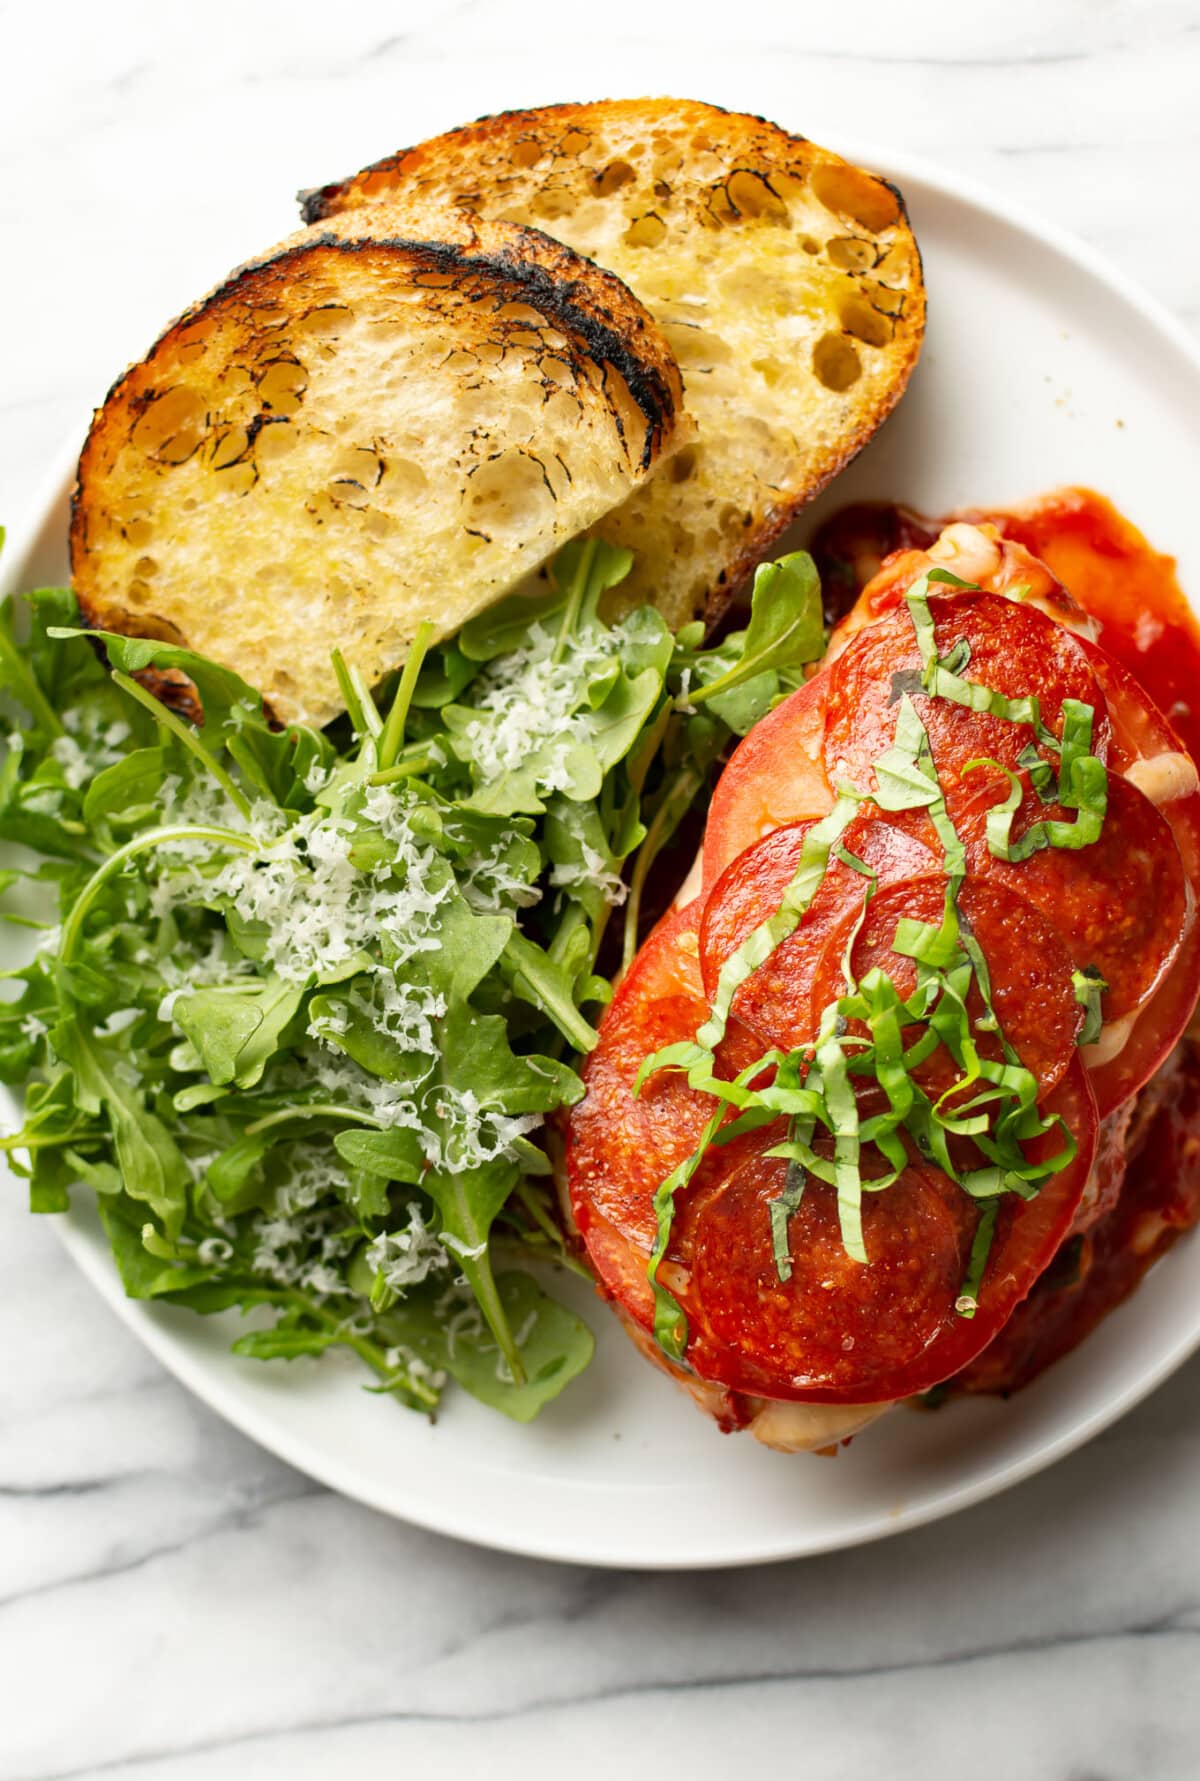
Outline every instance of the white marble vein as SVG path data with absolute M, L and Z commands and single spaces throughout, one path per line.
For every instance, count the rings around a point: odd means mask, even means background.
M 506 1776 L 785 1772 L 812 1778 L 1018 1776 L 1034 1781 L 1190 1781 L 1200 1770 L 1200 1541 L 1200 1361 L 1092 1446 L 1000 1501 L 889 1543 L 801 1564 L 689 1578 L 596 1573 L 484 1553 L 393 1523 L 330 1495 L 232 1432 L 161 1372 L 74 1271 L 48 1231 L 10 1199 L 0 1205 L 0 1781 L 101 1775 L 140 1781 L 300 1781 L 350 1773 Z M 795 117 L 817 138 L 885 143 L 984 179 L 1094 242 L 1192 324 L 1200 319 L 1200 250 L 1189 218 L 1199 170 L 1200 16 L 1191 0 L 1022 0 L 965 7 L 866 0 L 848 9 L 762 0 L 732 21 L 689 4 L 613 1 L 574 20 L 546 0 L 360 0 L 354 7 L 215 0 L 202 7 L 110 0 L 99 6 L 0 5 L 6 91 L 0 114 L 0 516 L 17 516 L 65 433 L 170 312 L 236 259 L 292 227 L 291 193 L 412 138 L 497 105 L 618 91 L 675 89 Z

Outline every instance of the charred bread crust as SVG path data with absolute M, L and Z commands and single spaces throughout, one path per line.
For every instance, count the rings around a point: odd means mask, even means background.
M 182 507 L 221 493 L 220 473 L 235 467 L 250 494 L 258 480 L 261 452 L 296 440 L 270 437 L 277 427 L 303 433 L 306 446 L 320 429 L 305 404 L 311 356 L 299 341 L 302 325 L 322 308 L 322 293 L 345 291 L 348 310 L 402 293 L 398 327 L 432 326 L 428 353 L 445 337 L 445 358 L 471 362 L 445 374 L 450 432 L 434 439 L 413 472 L 431 484 L 457 477 L 467 511 L 472 476 L 504 454 L 523 455 L 550 493 L 540 533 L 516 538 L 508 559 L 492 562 L 492 580 L 475 588 L 465 548 L 441 579 L 465 589 L 474 610 L 506 590 L 533 563 L 621 500 L 686 433 L 678 366 L 654 320 L 618 279 L 535 229 L 432 210 L 395 219 L 378 207 L 365 214 L 303 231 L 239 270 L 169 327 L 144 359 L 119 378 L 95 417 L 80 460 L 69 526 L 72 572 L 82 615 L 88 625 L 183 642 L 228 663 L 258 684 L 280 717 L 322 722 L 334 715 L 327 688 L 312 700 L 310 668 L 297 698 L 268 678 L 255 651 L 245 660 L 238 635 L 248 607 L 231 604 L 226 628 L 204 615 L 196 588 L 206 551 L 234 576 L 243 547 L 239 538 L 203 541 Z M 159 398 L 183 387 L 200 391 L 179 436 L 149 452 L 137 443 Z M 505 403 L 493 400 L 487 431 L 469 419 L 488 381 L 504 375 L 525 405 L 524 432 L 508 437 Z M 376 677 L 403 656 L 404 639 L 384 615 L 367 623 L 365 672 Z M 383 447 L 374 481 L 342 477 L 346 501 L 370 508 L 386 467 Z M 124 518 L 143 511 L 158 517 L 154 546 L 140 556 Z M 296 373 L 286 400 L 259 400 L 255 391 L 270 369 Z M 376 396 L 378 377 L 366 398 L 370 439 L 387 434 L 388 398 Z M 297 561 L 321 547 L 320 517 L 295 531 Z M 355 565 L 351 535 L 337 567 L 369 579 L 367 557 Z M 425 615 L 456 629 L 471 613 L 448 606 Z M 337 453 L 337 416 L 324 416 L 325 460 Z M 207 485 L 179 499 L 180 487 L 208 464 Z M 267 522 L 286 531 L 300 515 L 269 511 Z M 491 534 L 464 521 L 463 532 L 492 547 Z M 556 481 L 538 463 L 544 432 Z M 150 563 L 150 586 L 136 586 L 141 561 Z M 455 404 L 463 406 L 461 437 L 453 433 Z M 407 523 L 396 505 L 388 524 Z M 371 598 L 387 598 L 379 576 Z M 542 420 L 555 403 L 558 421 Z
M 918 359 L 925 317 L 923 275 L 904 200 L 894 184 L 760 118 L 692 101 L 659 98 L 558 105 L 500 113 L 382 158 L 355 175 L 300 194 L 306 218 L 365 213 L 375 204 L 436 202 L 535 223 L 621 275 L 653 310 L 679 356 L 698 431 L 693 482 L 680 469 L 635 495 L 597 530 L 636 551 L 628 598 L 655 599 L 673 625 L 701 612 L 714 623 L 798 513 L 863 448 L 897 404 Z M 690 323 L 680 306 L 699 297 L 708 302 L 692 341 L 715 337 L 715 355 L 688 351 Z

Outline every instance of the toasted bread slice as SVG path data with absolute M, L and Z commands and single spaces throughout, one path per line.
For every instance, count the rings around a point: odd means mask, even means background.
M 537 231 L 451 212 L 395 219 L 380 208 L 300 233 L 240 271 L 176 322 L 114 388 L 95 418 L 81 459 L 70 534 L 74 587 L 89 625 L 186 642 L 257 684 L 278 717 L 322 724 L 343 708 L 329 655 L 335 646 L 372 682 L 400 662 L 421 619 L 447 635 L 642 483 L 677 436 L 682 406 L 678 370 L 657 326 L 618 280 Z
M 301 195 L 307 220 L 387 203 L 436 201 L 542 228 L 623 278 L 656 317 L 682 366 L 688 407 L 698 426 L 697 441 L 596 529 L 638 552 L 628 596 L 654 601 L 675 624 L 701 611 L 714 618 L 797 512 L 870 438 L 902 394 L 918 354 L 926 314 L 920 260 L 899 192 L 890 184 L 763 120 L 690 101 L 647 99 L 558 106 L 491 117 L 382 160 L 347 180 Z

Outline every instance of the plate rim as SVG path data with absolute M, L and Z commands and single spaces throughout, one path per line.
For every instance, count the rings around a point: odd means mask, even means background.
M 110 1258 L 93 1247 L 75 1212 L 53 1219 L 54 1234 L 85 1278 L 154 1358 L 191 1393 L 244 1436 L 333 1491 L 392 1518 L 477 1547 L 552 1562 L 644 1571 L 683 1572 L 775 1563 L 870 1544 L 947 1517 L 1000 1494 L 1049 1467 L 1111 1426 L 1161 1385 L 1200 1348 L 1200 1312 L 1194 1328 L 1169 1345 L 1115 1397 L 1065 1425 L 1058 1434 L 973 1482 L 930 1491 L 915 1507 L 890 1515 L 874 1509 L 869 1522 L 818 1535 L 709 1552 L 700 1547 L 653 1559 L 557 1541 L 549 1544 L 505 1526 L 483 1528 L 468 1515 L 422 1505 L 407 1509 L 344 1464 L 336 1451 L 319 1449 L 249 1405 L 225 1379 L 149 1316 L 140 1301 L 126 1299 Z M 837 139 L 837 151 L 856 164 L 881 169 L 901 185 L 919 185 L 1017 229 L 1066 260 L 1133 308 L 1200 376 L 1200 342 L 1165 304 L 1099 250 L 1022 202 L 924 156 L 908 154 L 850 134 Z M 72 426 L 15 526 L 9 528 L 0 579 L 0 592 L 24 586 L 28 565 L 71 490 L 83 433 Z

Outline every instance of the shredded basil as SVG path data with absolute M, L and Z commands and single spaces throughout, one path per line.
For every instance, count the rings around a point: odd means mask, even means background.
M 1038 698 L 1032 695 L 1013 698 L 980 683 L 964 679 L 961 674 L 962 657 L 957 643 L 945 659 L 938 656 L 934 622 L 929 606 L 928 584 L 933 581 L 949 582 L 961 589 L 970 587 L 936 568 L 922 576 L 909 590 L 905 597 L 922 659 L 921 685 L 930 696 L 944 699 L 980 713 L 1031 726 L 1039 743 L 1057 752 L 1060 744 L 1043 722 Z
M 741 986 L 796 929 L 825 877 L 830 851 L 855 814 L 860 800 L 855 794 L 840 796 L 829 814 L 806 834 L 795 873 L 775 913 L 757 927 L 723 964 L 708 1018 L 695 1035 L 695 1040 L 675 1043 L 644 1059 L 634 1084 L 637 1094 L 649 1076 L 666 1067 L 686 1068 L 693 1086 L 691 1071 L 697 1067 L 703 1073 L 711 1069 L 714 1051 L 724 1038 L 733 999 Z
M 1017 758 L 1017 764 L 1026 771 L 1036 793 L 1043 805 L 1058 801 L 1058 778 L 1053 766 L 1039 754 L 1035 745 L 1031 742 L 1023 748 Z
M 994 1235 L 999 1203 L 993 1199 L 982 1208 L 974 1235 L 961 1291 L 955 1305 L 957 1314 L 966 1319 L 973 1319 L 978 1308 L 978 1298 Z
M 1069 777 L 1064 770 L 1059 800 L 1065 806 L 1079 810 L 1075 821 L 1052 819 L 1037 821 L 1015 842 L 1011 835 L 1012 822 L 1024 795 L 1019 775 L 991 757 L 981 757 L 964 764 L 963 774 L 987 766 L 1008 779 L 1008 793 L 986 813 L 985 830 L 989 853 L 1010 863 L 1022 863 L 1037 852 L 1048 848 L 1077 851 L 1098 841 L 1107 811 L 1107 769 L 1098 758 L 1089 754 L 1072 759 Z M 1091 707 L 1086 707 L 1088 718 L 1090 731 Z
M 1107 982 L 1095 966 L 1088 966 L 1073 971 L 1072 980 L 1075 1002 L 1086 1011 L 1084 1021 L 1077 1043 L 1082 1046 L 1095 1043 L 1099 1038 L 1102 1027 L 1101 996 L 1108 987 Z
M 1079 813 L 1075 822 L 1043 821 L 1014 845 L 1010 827 L 1022 795 L 1020 776 L 989 758 L 970 761 L 963 772 L 990 765 L 1010 781 L 1007 796 L 987 814 L 987 845 L 999 857 L 1021 859 L 1042 846 L 1081 847 L 1096 839 L 1106 806 L 1106 770 L 1091 750 L 1095 711 L 1080 701 L 1064 700 L 1061 742 L 1044 726 L 1037 697 L 1012 698 L 962 677 L 971 655 L 965 638 L 939 659 L 927 591 L 930 581 L 971 588 L 948 572 L 934 569 L 905 596 L 923 661 L 919 677 L 893 676 L 893 699 L 899 705 L 892 745 L 874 762 L 874 792 L 841 783 L 832 812 L 809 831 L 794 877 L 779 906 L 724 963 L 708 1018 L 692 1039 L 665 1048 L 643 1061 L 635 1088 L 662 1067 L 685 1069 L 690 1085 L 713 1096 L 718 1104 L 696 1150 L 664 1181 L 654 1199 L 659 1235 L 647 1270 L 656 1294 L 655 1334 L 667 1352 L 680 1359 L 686 1346 L 686 1318 L 656 1276 L 669 1242 L 676 1193 L 692 1179 L 708 1147 L 782 1115 L 789 1119 L 788 1138 L 765 1153 L 789 1162 L 783 1191 L 769 1203 L 773 1259 L 781 1282 L 792 1276 L 787 1228 L 812 1177 L 835 1188 L 843 1248 L 853 1260 L 868 1261 L 862 1226 L 862 1194 L 887 1190 L 910 1163 L 901 1133 L 981 1207 L 956 1312 L 973 1318 L 995 1233 L 999 1196 L 1035 1197 L 1043 1182 L 1072 1163 L 1078 1147 L 1060 1117 L 1038 1114 L 1038 1080 L 1021 1062 L 996 1016 L 986 957 L 957 903 L 967 870 L 965 848 L 951 818 L 912 693 L 918 691 L 1032 728 L 1038 741 L 1059 756 L 1058 774 L 1031 746 L 1019 758 L 1043 802 L 1055 799 Z M 812 1047 L 765 1055 L 730 1084 L 715 1076 L 715 1059 L 737 991 L 797 927 L 823 880 L 831 856 L 871 880 L 842 958 L 845 992 L 824 1008 Z M 892 946 L 917 964 L 917 987 L 905 1000 L 882 969 L 854 983 L 850 958 L 875 885 L 875 873 L 840 841 L 848 822 L 864 801 L 887 813 L 925 808 L 941 843 L 947 884 L 942 919 L 936 924 L 905 918 L 898 922 Z M 912 1073 L 941 1046 L 959 1074 L 935 1103 Z M 888 1109 L 861 1120 L 854 1083 L 872 1076 L 885 1093 Z M 1076 996 L 1089 1009 L 1085 1032 L 1098 1017 L 1099 979 L 1076 972 Z M 1056 1128 L 1064 1134 L 1061 1147 L 1041 1162 L 1030 1161 L 1024 1146 Z M 951 1155 L 950 1138 L 970 1138 L 983 1161 L 964 1170 Z M 981 1058 L 973 1035 L 980 1031 L 998 1035 L 1002 1059 Z M 861 1159 L 870 1145 L 888 1165 L 879 1175 L 864 1178 Z M 973 1023 L 967 1004 L 973 987 L 984 1005 L 984 1014 Z M 832 1159 L 814 1147 L 819 1128 L 832 1139 Z M 849 1033 L 854 1021 L 866 1026 L 866 1037 Z

